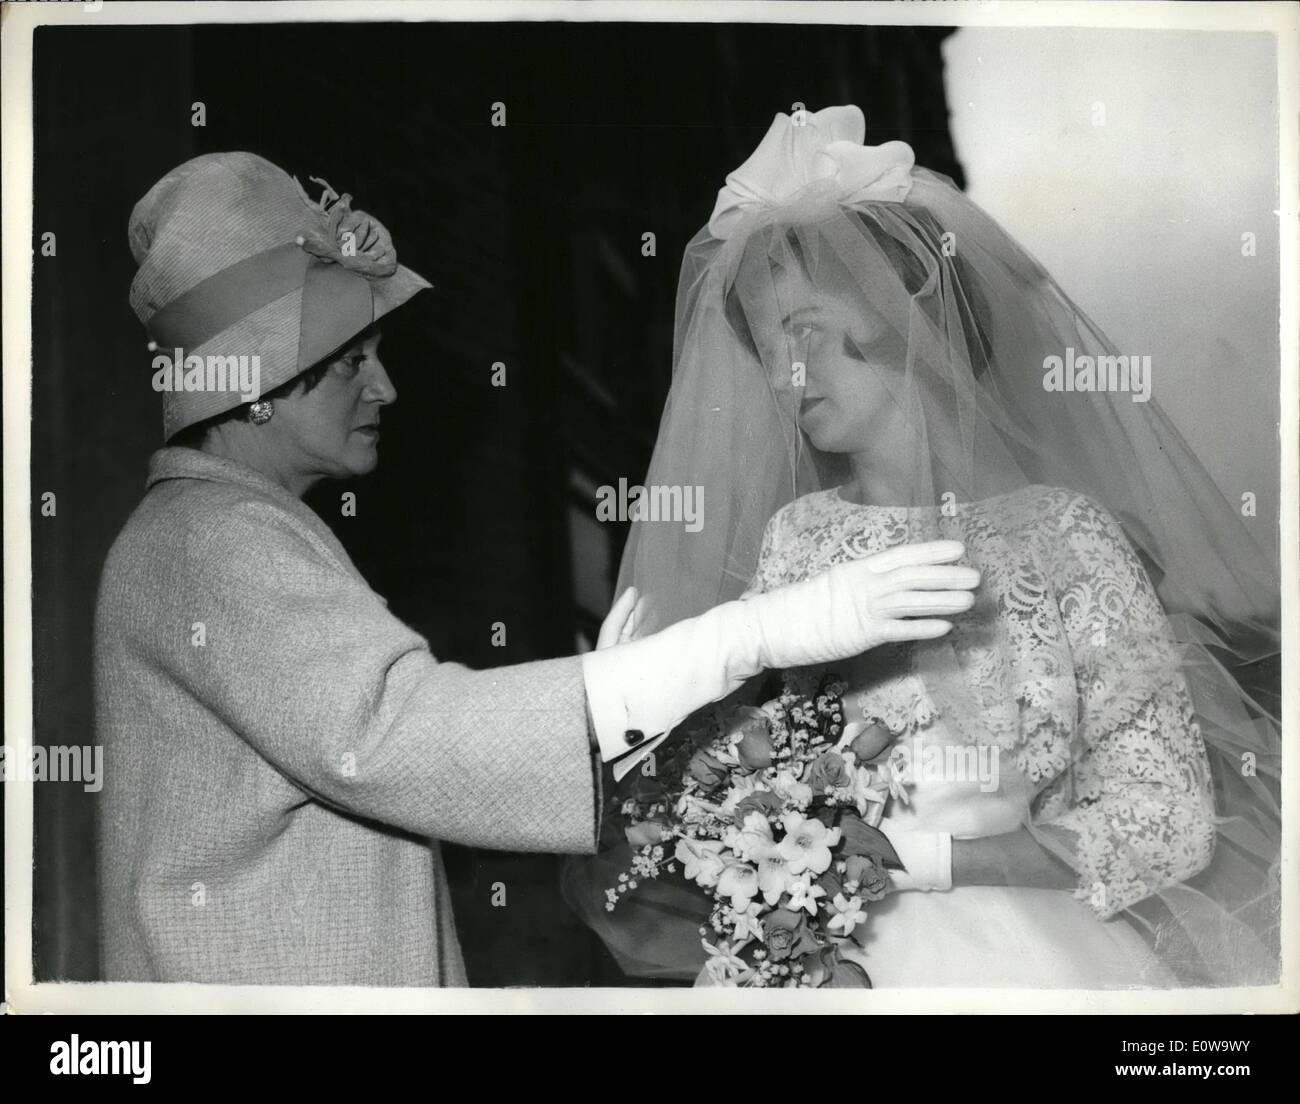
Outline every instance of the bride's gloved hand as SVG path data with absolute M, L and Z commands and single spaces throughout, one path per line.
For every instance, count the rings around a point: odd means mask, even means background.
M 885 817 L 878 826 L 894 848 L 903 865 L 903 870 L 889 869 L 892 890 L 946 891 L 952 888 L 952 836 L 948 833 L 937 833 L 911 830 L 900 821 Z
M 960 541 L 937 541 L 900 546 L 864 559 L 838 565 L 811 579 L 746 599 L 729 602 L 641 639 L 625 639 L 636 631 L 625 627 L 636 615 L 624 612 L 633 600 L 625 593 L 600 631 L 604 647 L 582 656 L 588 700 L 602 759 L 610 761 L 635 748 L 643 751 L 697 709 L 723 697 L 763 669 L 805 666 L 855 656 L 884 643 L 937 638 L 952 628 L 946 618 L 971 608 L 978 571 L 953 564 L 965 551 Z

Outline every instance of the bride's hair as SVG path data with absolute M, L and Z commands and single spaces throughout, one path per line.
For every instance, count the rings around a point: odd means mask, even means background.
M 871 207 L 842 211 L 833 218 L 847 220 L 883 257 L 910 299 L 925 311 L 928 298 L 934 306 L 926 313 L 933 325 L 941 325 L 940 309 L 927 293 L 933 280 L 948 288 L 956 304 L 957 316 L 965 332 L 965 342 L 973 376 L 978 380 L 987 370 L 993 349 L 988 333 L 989 310 L 975 272 L 946 240 L 949 236 L 931 213 L 923 208 L 910 209 L 916 245 L 911 245 L 894 235 L 872 215 Z M 752 319 L 745 305 L 747 281 L 769 279 L 784 266 L 782 257 L 789 257 L 809 284 L 830 290 L 838 284 L 859 295 L 858 285 L 832 250 L 814 250 L 818 223 L 777 222 L 750 234 L 725 294 L 724 309 L 731 331 L 757 361 L 762 357 L 753 332 L 756 326 L 771 326 L 773 319 Z

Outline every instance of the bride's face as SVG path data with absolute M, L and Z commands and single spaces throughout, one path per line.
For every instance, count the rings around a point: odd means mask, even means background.
M 786 282 L 781 328 L 792 360 L 805 366 L 797 420 L 815 448 L 830 453 L 853 453 L 890 448 L 900 443 L 906 428 L 906 395 L 911 386 L 906 373 L 906 342 L 876 309 L 860 297 L 817 287 L 801 275 Z

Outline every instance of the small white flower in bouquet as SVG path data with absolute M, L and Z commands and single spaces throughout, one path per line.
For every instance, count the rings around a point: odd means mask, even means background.
M 701 929 L 706 975 L 716 985 L 756 987 L 870 987 L 863 967 L 842 953 L 849 941 L 862 945 L 869 923 L 869 905 L 888 893 L 891 869 L 902 865 L 879 826 L 889 800 L 906 800 L 907 773 L 888 755 L 896 735 L 879 723 L 843 723 L 843 684 L 828 674 L 809 690 L 787 675 L 780 695 L 760 707 L 742 706 L 715 712 L 710 723 L 674 742 L 657 777 L 633 780 L 631 796 L 619 806 L 632 856 L 630 867 L 606 893 L 606 908 L 612 911 L 642 881 L 668 876 L 682 877 L 710 900 L 708 919 Z

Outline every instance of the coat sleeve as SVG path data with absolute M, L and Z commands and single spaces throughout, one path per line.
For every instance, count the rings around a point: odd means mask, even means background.
M 194 534 L 181 553 L 190 583 L 176 599 L 175 623 L 152 644 L 171 677 L 300 788 L 329 805 L 421 836 L 496 849 L 582 853 L 594 851 L 600 787 L 591 752 L 584 684 L 578 656 L 480 671 L 436 660 L 422 637 L 390 614 L 380 598 L 274 505 L 242 502 L 216 525 Z M 188 625 L 203 621 L 203 646 L 193 646 Z
M 1074 662 L 1079 703 L 1073 766 L 1053 786 L 1071 799 L 1040 823 L 1067 830 L 1073 841 L 1079 880 L 1077 896 L 1088 900 L 1101 918 L 1109 917 L 1164 887 L 1184 881 L 1204 868 L 1211 858 L 1215 836 L 1213 798 L 1205 749 L 1164 613 L 1146 572 L 1114 519 L 1094 502 L 1075 496 L 1061 518 L 1056 553 L 1057 598 Z

